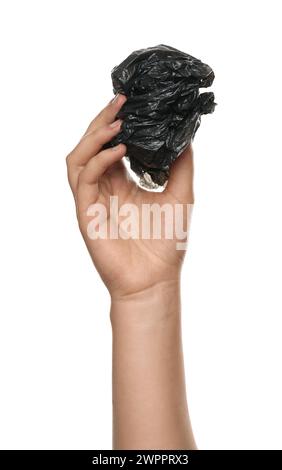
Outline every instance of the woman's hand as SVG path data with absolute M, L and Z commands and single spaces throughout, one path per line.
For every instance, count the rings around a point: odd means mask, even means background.
M 174 221 L 170 211 L 182 204 L 193 204 L 193 174 L 192 151 L 189 147 L 174 163 L 167 186 L 163 192 L 148 192 L 138 186 L 129 175 L 122 161 L 127 148 L 122 144 L 113 149 L 102 150 L 103 145 L 119 133 L 121 123 L 114 118 L 127 98 L 121 95 L 112 102 L 93 120 L 82 139 L 67 158 L 69 180 L 75 199 L 78 220 L 81 232 L 94 263 L 111 295 L 111 319 L 113 335 L 113 447 L 119 449 L 196 449 L 187 406 L 181 337 L 180 302 L 180 270 L 184 252 L 176 249 L 179 241 L 175 235 L 170 239 L 161 231 L 160 238 L 135 238 L 124 239 L 123 217 L 113 215 L 110 209 L 112 196 L 117 196 L 119 209 L 126 204 L 133 204 L 140 221 L 144 204 L 167 205 L 168 217 L 165 223 L 160 224 L 161 230 L 172 226 Z M 119 238 L 94 239 L 91 225 L 98 203 L 107 210 L 100 222 L 104 228 L 112 223 Z M 188 231 L 189 215 L 184 210 L 184 234 Z
M 90 239 L 89 234 L 89 226 L 94 214 L 88 209 L 99 202 L 106 208 L 107 216 L 103 223 L 111 223 L 116 224 L 117 231 L 122 229 L 121 222 L 122 218 L 110 221 L 110 196 L 117 196 L 119 207 L 128 203 L 133 204 L 137 207 L 140 215 L 143 204 L 169 204 L 174 209 L 176 204 L 193 204 L 193 172 L 192 151 L 191 147 L 184 151 L 173 165 L 167 186 L 163 192 L 149 192 L 139 187 L 129 175 L 122 160 L 126 153 L 126 146 L 121 144 L 114 148 L 102 150 L 103 145 L 120 132 L 121 121 L 114 119 L 127 98 L 123 95 L 118 96 L 106 106 L 91 123 L 86 132 L 78 144 L 67 157 L 68 176 L 70 185 L 75 199 L 77 215 L 80 229 L 92 259 L 111 295 L 112 299 L 119 299 L 143 292 L 160 283 L 178 280 L 184 251 L 176 249 L 177 238 L 167 239 L 162 235 L 161 239 L 124 239 L 120 237 L 116 239 Z M 183 229 L 188 229 L 189 219 L 185 216 Z

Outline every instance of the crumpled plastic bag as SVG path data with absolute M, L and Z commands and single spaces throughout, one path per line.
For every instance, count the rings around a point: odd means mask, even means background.
M 210 92 L 199 93 L 199 89 L 208 87 L 213 83 L 214 77 L 213 69 L 192 56 L 166 45 L 159 45 L 154 47 L 135 51 L 120 64 L 113 69 L 111 74 L 114 94 L 121 93 L 127 95 L 127 100 L 118 113 L 117 117 L 123 120 L 120 133 L 103 147 L 107 148 L 123 142 L 127 147 L 126 155 L 129 159 L 131 168 L 141 179 L 141 184 L 153 187 L 157 185 L 164 185 L 169 176 L 170 167 L 175 160 L 192 141 L 201 121 L 201 115 L 213 112 L 215 107 L 214 94 Z

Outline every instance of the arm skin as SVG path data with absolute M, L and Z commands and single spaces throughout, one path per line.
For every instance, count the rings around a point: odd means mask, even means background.
M 113 334 L 113 445 L 115 449 L 192 449 L 196 448 L 190 423 L 186 399 L 184 369 L 181 336 L 180 301 L 179 282 L 176 280 L 155 286 L 126 300 L 112 303 L 111 313 Z
M 67 157 L 68 178 L 74 196 L 79 227 L 93 262 L 108 290 L 111 297 L 111 310 L 110 315 L 113 337 L 113 449 L 196 449 L 189 417 L 186 396 L 181 332 L 180 286 L 181 268 L 185 252 L 176 250 L 176 240 L 108 239 L 92 239 L 88 237 L 87 228 L 90 220 L 87 210 L 92 204 L 101 203 L 109 210 L 111 195 L 118 195 L 119 204 L 132 203 L 141 209 L 142 204 L 193 204 L 193 158 L 191 146 L 185 150 L 173 165 L 167 185 L 163 192 L 149 192 L 139 187 L 130 177 L 122 161 L 126 151 L 125 145 L 121 144 L 114 149 L 102 150 L 103 144 L 111 140 L 120 130 L 121 122 L 115 119 L 117 113 L 126 100 L 125 96 L 120 95 L 105 107 L 91 123 L 80 141 Z M 188 218 L 184 220 L 188 228 Z

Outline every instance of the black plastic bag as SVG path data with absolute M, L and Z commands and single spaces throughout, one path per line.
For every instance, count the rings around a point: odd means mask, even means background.
M 197 59 L 174 48 L 164 45 L 160 45 L 153 47 L 139 50 L 134 52 L 119 65 L 114 68 L 111 73 L 114 93 L 121 93 L 127 95 L 127 100 L 116 117 L 123 119 L 121 131 L 110 143 L 106 144 L 104 149 L 122 142 L 127 146 L 127 152 L 132 170 L 145 182 L 163 185 L 169 176 L 169 170 L 173 162 L 191 142 L 200 124 L 202 114 L 207 114 L 213 112 L 215 107 L 214 94 L 210 92 L 199 93 L 200 88 L 210 87 L 214 79 L 214 74 L 211 68 Z

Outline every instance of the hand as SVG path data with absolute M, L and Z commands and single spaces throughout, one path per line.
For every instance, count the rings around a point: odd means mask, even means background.
M 89 235 L 89 224 L 95 215 L 88 210 L 95 204 L 102 204 L 107 210 L 102 224 L 115 223 L 115 228 L 122 231 L 122 217 L 112 219 L 110 208 L 110 196 L 117 196 L 119 208 L 128 203 L 134 204 L 140 214 L 143 204 L 171 205 L 173 209 L 179 204 L 193 204 L 193 167 L 191 146 L 173 164 L 167 186 L 163 192 L 149 192 L 139 187 L 127 172 L 122 159 L 126 152 L 126 146 L 121 144 L 114 149 L 102 150 L 103 145 L 120 132 L 121 122 L 114 119 L 126 99 L 121 94 L 116 100 L 108 104 L 91 123 L 81 140 L 67 158 L 68 176 L 75 200 L 79 226 L 92 259 L 111 295 L 111 319 L 113 335 L 113 445 L 115 449 L 196 449 L 188 411 L 186 397 L 181 335 L 179 279 L 181 266 L 185 251 L 176 250 L 177 238 L 168 239 L 163 235 L 161 239 L 123 238 L 92 239 Z M 189 220 L 185 217 L 183 230 L 187 232 Z
M 165 282 L 178 281 L 182 262 L 185 251 L 176 250 L 177 238 L 169 239 L 163 237 L 159 239 L 92 239 L 88 236 L 87 227 L 92 218 L 88 214 L 88 209 L 91 205 L 99 203 L 105 205 L 107 212 L 107 219 L 103 222 L 109 222 L 110 212 L 110 196 L 118 196 L 119 207 L 127 203 L 133 204 L 141 211 L 142 204 L 171 204 L 173 208 L 178 204 L 193 204 L 193 166 L 191 146 L 186 149 L 173 165 L 167 185 L 163 192 L 149 192 L 139 187 L 129 175 L 122 160 L 126 153 L 126 147 L 123 143 L 112 149 L 102 150 L 103 145 L 119 133 L 122 121 L 116 120 L 116 115 L 126 100 L 126 96 L 118 95 L 117 99 L 109 103 L 90 124 L 86 132 L 78 144 L 67 157 L 68 177 L 75 201 L 78 221 L 81 232 L 93 261 L 108 289 L 113 300 L 126 298 L 133 295 L 144 292 L 154 286 Z M 189 220 L 185 218 L 185 228 L 187 232 Z M 121 221 L 111 221 L 117 224 L 120 230 Z

